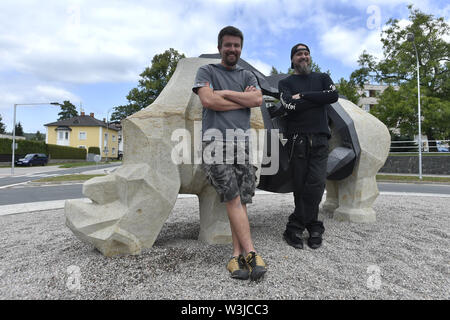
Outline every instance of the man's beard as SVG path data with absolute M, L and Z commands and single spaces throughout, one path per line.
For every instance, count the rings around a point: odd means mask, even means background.
M 306 65 L 303 61 L 299 63 L 294 65 L 295 70 L 298 74 L 303 75 L 307 75 L 311 73 L 311 63 L 306 63 Z
M 235 56 L 235 60 L 231 61 L 229 60 L 227 55 L 226 54 L 223 60 L 225 64 L 229 67 L 234 67 L 237 63 L 239 59 L 239 58 L 236 54 Z

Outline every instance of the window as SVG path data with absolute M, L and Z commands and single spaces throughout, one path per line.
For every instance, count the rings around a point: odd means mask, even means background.
M 86 132 L 79 132 L 79 140 L 85 140 L 87 139 L 87 135 Z
M 104 147 L 108 146 L 107 145 L 108 138 L 108 134 L 106 132 L 104 135 Z
M 65 132 L 65 139 L 68 140 L 69 138 L 69 132 Z
M 116 136 L 114 135 L 112 135 L 112 141 L 115 142 L 116 140 Z
M 112 148 L 112 155 L 115 155 L 115 148 Z
M 64 138 L 64 132 L 60 131 L 59 134 L 59 140 L 63 140 Z
M 371 105 L 369 104 L 364 104 L 362 107 L 363 110 L 367 112 L 371 111 L 370 110 Z

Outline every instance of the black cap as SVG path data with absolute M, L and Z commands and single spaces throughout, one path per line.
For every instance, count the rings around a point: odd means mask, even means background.
M 291 50 L 291 54 L 290 57 L 292 61 L 292 57 L 296 54 L 295 53 L 301 50 L 305 50 L 309 52 L 310 54 L 310 50 L 308 46 L 302 43 L 299 43 L 294 46 L 293 46 Z M 298 49 L 298 45 L 299 47 L 300 45 L 305 47 L 306 48 L 302 48 Z M 294 67 L 292 63 L 291 64 L 291 69 L 294 69 Z

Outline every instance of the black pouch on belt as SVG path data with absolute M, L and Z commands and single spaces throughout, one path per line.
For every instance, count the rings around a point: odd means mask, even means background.
M 299 136 L 296 141 L 294 147 L 294 155 L 298 158 L 302 159 L 306 158 L 307 148 L 307 140 L 305 137 L 301 136 Z
M 290 142 L 291 143 L 290 147 L 289 162 L 295 157 L 296 158 L 305 158 L 306 156 L 306 141 L 307 143 L 305 136 L 297 135 L 299 134 L 294 134 Z

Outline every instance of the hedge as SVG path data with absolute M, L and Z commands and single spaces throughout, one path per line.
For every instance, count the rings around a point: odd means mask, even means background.
M 15 154 L 40 153 L 47 153 L 47 146 L 45 142 L 41 142 L 25 140 L 15 140 L 18 147 L 15 151 Z M 11 145 L 12 147 L 12 139 L 2 138 L 0 140 L 0 154 L 12 154 Z
M 78 148 L 49 144 L 47 145 L 48 149 L 48 155 L 49 153 L 51 159 L 81 159 L 85 160 L 86 158 L 87 150 L 84 148 Z
M 100 148 L 98 147 L 89 147 L 88 149 L 88 153 L 100 155 Z
M 30 153 L 43 153 L 48 155 L 52 159 L 86 159 L 86 155 L 87 151 L 85 148 L 78 148 L 48 144 L 43 143 L 45 142 L 40 142 L 25 140 L 15 140 L 18 147 L 15 151 L 15 155 L 24 155 Z M 0 138 L 0 154 L 5 155 L 12 155 L 11 145 L 12 147 L 12 139 Z

